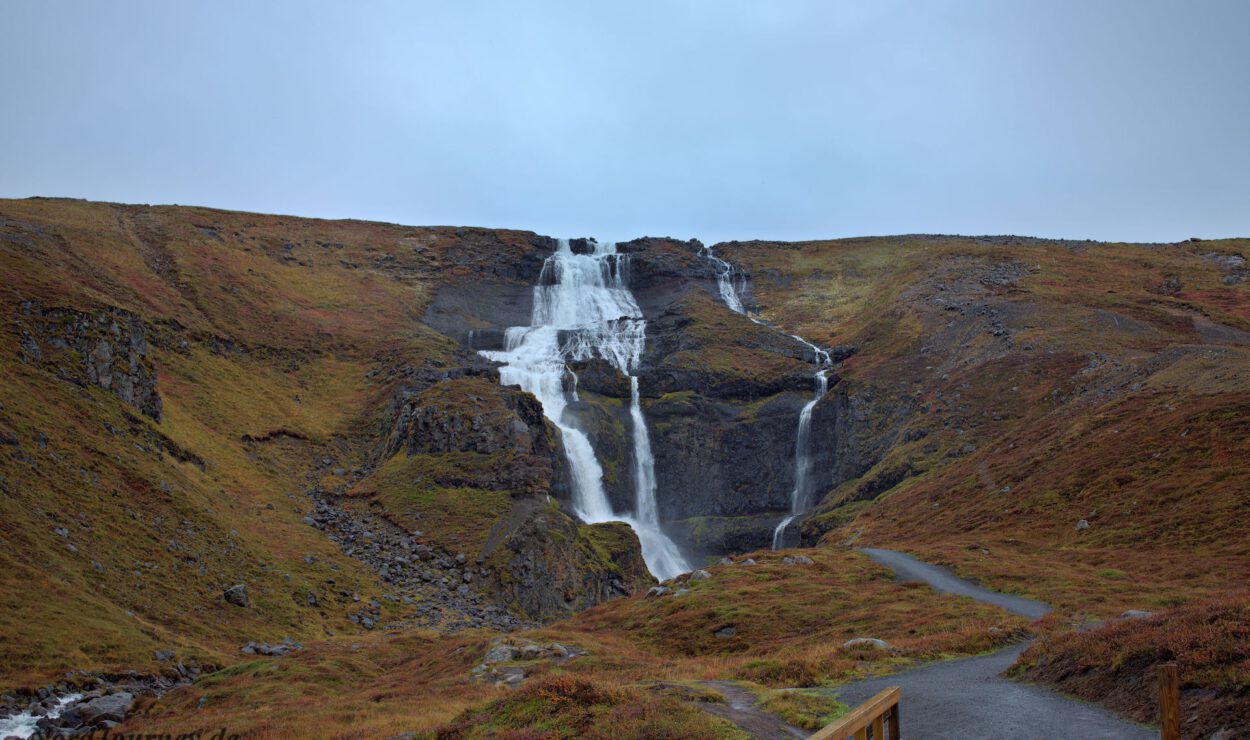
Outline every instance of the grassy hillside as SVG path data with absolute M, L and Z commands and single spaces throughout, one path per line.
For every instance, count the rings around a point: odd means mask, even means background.
M 909 550 L 1002 588 L 1032 595 L 1059 606 L 1108 616 L 1126 608 L 1157 606 L 1220 592 L 1250 572 L 1250 505 L 1250 426 L 1250 286 L 1246 284 L 1245 239 L 1155 246 L 1001 238 L 901 237 L 794 244 L 734 243 L 716 249 L 751 272 L 763 316 L 815 340 L 860 347 L 840 369 L 859 394 L 906 399 L 918 409 L 900 431 L 899 443 L 866 475 L 830 491 L 805 531 L 832 544 L 847 541 Z
M 238 648 L 249 640 L 274 642 L 286 635 L 306 641 L 361 628 L 347 618 L 364 604 L 379 600 L 387 617 L 401 616 L 382 581 L 304 520 L 312 510 L 308 489 L 340 490 L 361 476 L 373 456 L 385 405 L 412 370 L 437 373 L 462 361 L 457 344 L 420 323 L 436 286 L 477 277 L 501 259 L 516 261 L 533 249 L 530 234 L 321 221 L 178 207 L 151 207 L 36 199 L 1 202 L 0 362 L 6 381 L 0 388 L 0 635 L 0 687 L 36 687 L 68 670 L 168 672 L 175 661 L 211 667 L 239 660 Z M 424 541 L 457 552 L 462 522 L 424 520 Z M 222 590 L 241 582 L 250 596 L 246 608 L 225 602 Z M 488 492 L 480 505 L 508 510 L 510 496 Z M 478 386 L 452 380 L 443 395 L 471 395 Z M 472 464 L 508 467 L 488 453 Z M 157 650 L 175 650 L 174 662 L 157 661 Z M 402 485 L 379 497 L 416 495 Z M 159 409 L 144 408 L 135 398 L 158 399 Z
M 625 733 L 733 737 L 737 731 L 700 708 L 724 700 L 707 681 L 735 681 L 811 725 L 837 710 L 777 689 L 827 685 L 932 659 L 981 652 L 1011 641 L 1031 627 L 997 610 L 896 582 L 850 548 L 864 544 L 906 550 L 1004 590 L 1027 594 L 1060 607 L 1025 667 L 1079 663 L 1098 674 L 1085 687 L 1130 680 L 1115 671 L 1158 635 L 1199 635 L 1173 651 L 1191 661 L 1192 688 L 1244 695 L 1240 653 L 1202 650 L 1231 643 L 1240 602 L 1220 601 L 1250 575 L 1250 298 L 1243 240 L 1136 245 L 1001 238 L 911 237 L 717 245 L 715 252 L 747 272 L 763 319 L 840 352 L 835 386 L 819 408 L 837 479 L 802 525 L 808 564 L 763 551 L 649 595 L 636 539 L 623 525 L 578 525 L 549 498 L 569 488 L 555 435 L 529 396 L 503 387 L 463 344 L 471 331 L 498 331 L 527 292 L 546 242 L 528 232 L 313 220 L 218 211 L 39 199 L 0 202 L 0 636 L 0 690 L 34 689 L 71 672 L 203 675 L 147 707 L 126 729 L 229 728 L 262 736 L 516 733 L 586 735 L 613 721 Z M 692 391 L 735 398 L 707 413 L 735 426 L 777 416 L 771 394 L 808 398 L 811 366 L 797 343 L 726 309 L 713 296 L 708 269 L 691 244 L 649 239 L 636 245 L 640 303 L 666 308 L 647 328 L 653 367 L 643 374 L 655 440 L 665 440 Z M 611 420 L 621 404 L 620 378 L 585 368 L 583 412 Z M 1089 618 L 1171 607 L 1159 620 L 1113 624 L 1102 643 L 1069 630 Z M 548 624 L 503 636 L 479 616 L 485 604 Z M 608 485 L 628 490 L 625 427 L 613 421 Z M 241 654 L 240 646 L 291 636 L 307 648 L 284 658 Z M 701 449 L 708 435 L 685 420 L 680 441 Z M 887 640 L 886 650 L 843 644 L 854 636 Z M 236 583 L 247 588 L 244 606 L 223 598 Z M 633 590 L 558 622 L 551 620 Z

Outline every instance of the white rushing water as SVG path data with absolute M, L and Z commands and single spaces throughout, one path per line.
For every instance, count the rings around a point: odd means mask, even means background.
M 801 409 L 798 425 L 794 469 L 794 487 L 791 494 L 791 513 L 781 521 L 774 531 L 772 549 L 776 550 L 784 546 L 784 536 L 786 527 L 798 516 L 806 512 L 812 506 L 811 497 L 812 489 L 810 481 L 810 471 L 811 467 L 810 446 L 811 415 L 815 406 L 826 393 L 828 385 L 827 369 L 821 369 L 815 374 L 816 388 L 813 398 Z
M 567 240 L 560 240 L 556 251 L 545 262 L 534 290 L 531 325 L 506 329 L 504 351 L 482 351 L 483 356 L 505 364 L 499 369 L 503 385 L 515 385 L 535 395 L 542 404 L 544 415 L 560 429 L 572 476 L 575 513 L 585 522 L 625 521 L 637 532 L 647 567 L 661 581 L 692 569 L 673 541 L 664 534 L 659 525 L 654 464 L 648 433 L 641 407 L 636 375 L 645 343 L 646 321 L 626 282 L 629 255 L 617 253 L 614 243 L 595 243 L 592 254 L 574 254 Z M 635 505 L 633 514 L 618 514 L 612 509 L 603 485 L 603 471 L 588 437 L 567 414 L 566 376 L 572 377 L 572 399 L 576 400 L 576 376 L 566 366 L 566 362 L 602 358 L 630 378 L 635 474 Z
M 26 738 L 36 735 L 38 730 L 37 723 L 41 716 L 35 715 L 28 711 L 24 711 L 7 717 L 0 718 L 0 738 L 7 738 L 11 736 Z M 59 699 L 56 705 L 46 711 L 46 716 L 53 719 L 57 718 L 67 708 L 82 698 L 82 694 L 71 694 Z
M 704 247 L 704 254 L 717 270 L 717 281 L 719 293 L 726 306 L 736 313 L 743 314 L 745 310 L 740 298 L 738 285 L 734 281 L 741 282 L 742 276 L 730 263 L 716 256 L 711 245 Z
M 784 544 L 785 529 L 796 517 L 806 512 L 812 506 L 810 475 L 811 464 L 810 451 L 810 439 L 811 417 L 814 407 L 827 392 L 828 383 L 827 374 L 831 359 L 829 352 L 796 335 L 788 335 L 812 351 L 817 369 L 815 376 L 815 392 L 813 397 L 800 411 L 796 440 L 794 487 L 791 493 L 791 513 L 783 519 L 775 529 L 772 542 L 772 550 L 780 549 Z M 744 279 L 741 273 L 728 262 L 716 256 L 711 246 L 706 246 L 703 254 L 716 268 L 718 291 L 726 306 L 736 313 L 746 313 L 739 294 L 739 287 Z M 749 317 L 758 324 L 767 325 L 763 321 L 755 317 Z

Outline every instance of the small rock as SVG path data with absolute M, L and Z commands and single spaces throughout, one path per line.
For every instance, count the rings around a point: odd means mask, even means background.
M 155 650 L 154 655 L 155 659 L 162 662 L 171 660 L 174 656 L 174 650 Z
M 247 607 L 249 603 L 247 592 L 244 584 L 237 584 L 225 590 L 222 596 L 227 602 L 239 607 Z
M 1124 612 L 1120 615 L 1122 619 L 1141 619 L 1153 617 L 1153 612 L 1142 610 L 1132 609 Z
M 711 578 L 711 574 L 707 571 L 702 569 L 694 570 L 690 575 L 688 580 L 692 581 L 703 580 Z
M 866 647 L 882 650 L 887 650 L 891 647 L 888 642 L 877 638 L 861 637 L 848 640 L 843 644 L 843 648 Z
M 516 659 L 517 649 L 511 645 L 500 644 L 491 648 L 487 653 L 483 659 L 484 664 L 489 664 L 512 661 Z
M 739 565 L 749 566 L 753 566 L 757 564 L 755 560 L 751 558 L 747 558 L 739 563 Z
M 646 595 L 648 597 L 657 597 L 669 594 L 671 590 L 665 586 L 654 586 L 649 589 Z
M 319 606 L 318 598 L 315 593 L 311 591 L 307 593 L 306 600 L 309 607 L 313 607 L 315 608 Z
M 719 565 L 734 565 L 733 560 L 727 557 L 722 557 L 719 561 Z
M 1076 527 L 1076 531 L 1084 531 L 1088 529 L 1090 525 L 1088 521 L 1084 519 L 1082 519 L 1077 522 Z
M 715 637 L 722 638 L 731 637 L 736 635 L 736 627 L 731 625 L 720 628 L 713 633 Z

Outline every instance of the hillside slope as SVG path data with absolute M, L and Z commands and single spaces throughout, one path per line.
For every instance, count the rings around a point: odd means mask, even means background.
M 763 315 L 818 342 L 854 344 L 860 351 L 840 366 L 843 392 L 862 402 L 864 429 L 876 428 L 881 410 L 905 406 L 909 412 L 884 428 L 894 441 L 887 454 L 861 477 L 836 482 L 804 527 L 809 538 L 905 549 L 995 585 L 1061 606 L 1109 616 L 1132 607 L 1151 608 L 1220 592 L 1250 575 L 1250 465 L 1250 306 L 1245 239 L 1156 246 L 1004 238 L 901 237 L 795 244 L 740 243 L 716 247 L 750 273 Z
M 28 692 L 69 676 L 76 685 L 134 675 L 196 682 L 168 694 L 127 726 L 161 729 L 222 724 L 280 737 L 286 722 L 333 735 L 444 731 L 454 735 L 497 707 L 525 730 L 552 721 L 582 733 L 585 716 L 671 717 L 671 727 L 715 736 L 728 730 L 689 708 L 712 698 L 690 682 L 742 680 L 773 706 L 808 703 L 778 689 L 838 682 L 935 657 L 974 653 L 1013 640 L 1026 626 L 995 610 L 892 581 L 851 546 L 903 549 L 996 587 L 1053 603 L 1061 613 L 1040 624 L 1065 662 L 1088 646 L 1064 634 L 1081 621 L 1217 598 L 1250 578 L 1250 301 L 1245 240 L 1143 246 L 1027 239 L 903 236 L 800 243 L 734 242 L 713 247 L 729 264 L 747 314 L 728 309 L 716 281 L 721 268 L 699 242 L 647 237 L 618 245 L 648 328 L 638 385 L 655 456 L 660 522 L 707 574 L 680 578 L 655 594 L 636 537 L 624 523 L 582 525 L 568 513 L 572 481 L 559 434 L 533 396 L 499 384 L 499 372 L 476 351 L 502 348 L 507 327 L 528 325 L 533 293 L 556 242 L 530 232 L 316 220 L 210 210 L 35 199 L 0 203 L 0 532 L 0 690 Z M 628 379 L 601 361 L 570 363 L 578 385 L 568 412 L 592 439 L 613 506 L 628 512 L 634 485 Z M 811 471 L 820 502 L 798 522 L 808 563 L 765 552 L 795 485 L 796 417 L 812 397 L 817 355 L 805 340 L 830 353 L 829 392 L 811 408 Z M 279 645 L 287 637 L 306 645 L 292 656 L 242 652 L 248 642 Z M 499 701 L 510 680 L 540 679 L 515 700 Z M 1236 712 L 1244 670 L 1221 689 Z M 828 708 L 812 697 L 802 721 L 817 724 Z M 868 636 L 889 641 L 883 652 L 845 641 Z M 1209 688 L 1217 671 L 1199 660 L 1195 672 Z M 514 660 L 487 660 L 502 643 Z

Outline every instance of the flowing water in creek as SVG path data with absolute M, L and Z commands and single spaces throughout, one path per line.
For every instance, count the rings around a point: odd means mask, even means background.
M 501 384 L 518 386 L 539 398 L 545 414 L 560 430 L 573 481 L 575 513 L 585 522 L 625 521 L 637 532 L 647 567 L 661 581 L 692 569 L 676 545 L 659 527 L 654 461 L 639 396 L 637 373 L 645 341 L 645 319 L 626 282 L 629 255 L 618 253 L 614 243 L 593 243 L 592 254 L 574 254 L 567 240 L 560 240 L 556 251 L 545 262 L 533 294 L 533 310 L 529 326 L 511 327 L 505 333 L 505 351 L 482 351 L 483 355 L 500 363 Z M 565 363 L 595 358 L 604 359 L 630 379 L 631 392 L 630 413 L 633 429 L 635 504 L 632 514 L 614 513 L 603 486 L 603 471 L 589 439 L 566 412 L 569 399 L 576 401 L 576 378 Z M 565 391 L 565 379 L 570 379 L 571 390 Z
M 811 349 L 818 369 L 815 376 L 815 392 L 813 397 L 800 411 L 796 436 L 794 487 L 791 493 L 790 514 L 783 519 L 774 530 L 771 549 L 779 549 L 785 546 L 785 530 L 796 517 L 805 513 L 812 506 L 810 472 L 811 467 L 810 444 L 811 415 L 815 406 L 826 393 L 828 385 L 827 373 L 831 360 L 828 352 L 796 335 L 787 335 Z M 739 286 L 743 279 L 742 275 L 728 262 L 716 256 L 710 246 L 704 248 L 704 255 L 716 269 L 718 290 L 726 306 L 735 312 L 746 315 L 746 311 L 739 295 Z M 756 324 L 764 324 L 762 320 L 749 316 Z

